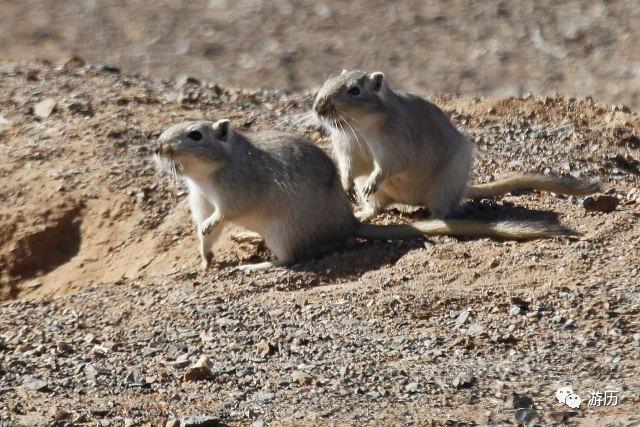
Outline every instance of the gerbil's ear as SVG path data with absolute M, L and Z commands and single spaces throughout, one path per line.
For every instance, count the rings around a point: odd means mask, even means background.
M 341 75 L 343 75 L 347 73 L 349 71 L 347 69 L 343 69 L 341 73 Z
M 212 128 L 215 138 L 219 140 L 226 141 L 228 140 L 229 134 L 231 127 L 229 119 L 222 119 L 215 122 L 212 126 Z
M 372 84 L 372 87 L 374 91 L 379 91 L 382 86 L 382 85 L 384 78 L 384 74 L 381 72 L 372 72 L 374 73 L 370 73 L 369 78 Z

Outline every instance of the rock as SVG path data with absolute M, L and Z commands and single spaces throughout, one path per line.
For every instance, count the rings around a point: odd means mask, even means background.
M 618 204 L 618 200 L 616 197 L 605 195 L 601 195 L 599 196 L 590 196 L 584 199 L 583 206 L 586 211 L 595 212 L 599 212 L 608 213 L 616 210 Z
M 509 312 L 510 316 L 517 317 L 515 316 L 519 316 L 522 312 L 522 310 L 519 306 L 515 305 L 512 305 Z
M 630 156 L 625 157 L 619 154 L 613 157 L 612 160 L 617 166 L 635 175 L 640 175 L 640 161 L 637 160 Z
M 74 415 L 71 421 L 71 424 L 74 425 L 84 423 L 88 422 L 87 421 L 87 416 L 84 414 L 78 414 Z
M 263 358 L 276 352 L 277 348 L 276 346 L 267 341 L 262 341 L 255 346 L 255 352 L 258 356 Z
M 267 403 L 271 401 L 275 398 L 275 394 L 270 392 L 265 391 L 261 391 L 261 392 L 256 393 L 255 398 L 256 402 L 260 404 Z
M 126 384 L 130 384 L 135 383 L 135 377 L 134 373 L 130 372 L 125 377 L 123 381 Z
M 60 341 L 62 342 L 58 342 L 56 346 L 58 350 L 59 351 L 63 353 L 69 353 L 73 351 L 73 349 L 68 343 L 64 342 Z
M 49 418 L 54 420 L 55 421 L 60 421 L 66 418 L 68 415 L 65 411 L 61 410 L 58 406 L 54 405 L 49 408 L 48 414 Z
M 108 375 L 112 372 L 109 369 L 101 367 L 92 364 L 88 364 L 90 365 L 85 366 L 85 373 L 88 379 L 94 379 L 99 376 L 102 375 Z
M 524 408 L 520 408 L 515 411 L 515 417 L 518 424 L 531 425 L 535 424 L 538 419 L 538 416 L 536 411 L 532 409 Z
M 265 425 L 264 421 L 262 420 L 257 420 L 252 423 L 252 427 L 264 427 Z
M 508 397 L 505 405 L 509 408 L 517 409 L 524 408 L 528 409 L 533 407 L 534 403 L 531 397 L 513 392 Z
M 406 384 L 404 388 L 406 392 L 410 393 L 414 393 L 418 390 L 419 386 L 419 383 L 414 381 L 407 384 Z
M 563 330 L 575 329 L 576 328 L 574 319 L 568 319 L 561 327 L 560 329 Z
M 83 58 L 74 55 L 65 62 L 63 67 L 65 71 L 71 71 L 82 67 L 85 65 L 85 61 Z
M 68 104 L 68 110 L 73 113 L 90 117 L 94 115 L 94 111 L 92 106 L 89 102 L 85 101 L 76 101 Z
M 48 98 L 40 102 L 35 105 L 33 111 L 36 116 L 41 118 L 45 118 L 49 117 L 54 110 L 57 104 L 55 100 L 51 98 Z
M 4 116 L 0 115 L 0 130 L 1 130 L 5 128 L 9 128 L 11 126 L 11 122 L 7 119 Z
M 478 322 L 477 322 L 473 324 L 468 328 L 467 333 L 470 336 L 478 336 L 484 333 L 484 329 L 483 325 Z
M 469 374 L 464 373 L 459 375 L 453 380 L 452 385 L 457 389 L 464 389 L 471 388 L 477 382 L 477 378 Z
M 633 339 L 635 346 L 636 346 L 640 347 L 640 333 L 637 333 L 633 335 Z
M 183 381 L 201 381 L 209 379 L 213 376 L 210 367 L 211 363 L 207 356 L 202 356 L 194 365 L 187 369 L 183 377 Z
M 84 338 L 84 342 L 88 344 L 99 344 L 99 341 L 94 334 L 88 333 Z
M 193 416 L 181 418 L 180 423 L 180 427 L 216 427 L 222 425 L 219 419 L 215 417 L 205 416 Z
M 95 415 L 96 416 L 102 417 L 106 416 L 110 412 L 108 408 L 103 406 L 98 406 L 100 407 L 91 408 L 90 410 L 91 414 Z
M 176 88 L 178 89 L 182 89 L 188 85 L 199 86 L 201 82 L 197 79 L 191 76 L 185 75 L 183 75 L 176 80 Z
M 134 420 L 135 419 L 129 418 L 125 418 L 124 421 L 124 427 L 132 427 L 136 424 Z
M 96 345 L 92 348 L 92 352 L 94 356 L 95 357 L 105 358 L 109 351 L 106 347 L 100 345 Z
M 188 352 L 177 357 L 175 361 L 171 363 L 171 366 L 176 367 L 174 368 L 180 369 L 184 368 L 188 366 L 190 362 Z
M 23 384 L 27 389 L 37 391 L 44 391 L 48 386 L 48 385 L 47 381 L 30 376 L 25 376 L 23 380 Z
M 457 317 L 455 323 L 459 326 L 461 326 L 466 322 L 470 315 L 470 311 L 468 310 L 463 310 Z
M 120 73 L 120 69 L 116 66 L 112 65 L 103 65 L 99 68 L 104 72 L 114 74 L 118 74 Z
M 146 357 L 150 357 L 154 356 L 162 351 L 160 348 L 150 347 L 143 352 L 143 356 Z
M 305 372 L 297 370 L 297 371 L 292 372 L 291 376 L 292 382 L 295 382 L 301 385 L 309 385 L 311 384 L 313 380 L 313 376 Z
M 236 320 L 229 318 L 222 317 L 222 318 L 217 319 L 215 322 L 216 324 L 222 327 L 230 326 L 234 326 L 240 323 Z

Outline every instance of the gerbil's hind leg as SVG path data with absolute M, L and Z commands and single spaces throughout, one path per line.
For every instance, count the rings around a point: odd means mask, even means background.
M 246 243 L 257 244 L 261 243 L 265 240 L 259 233 L 248 231 L 244 232 L 234 233 L 231 237 L 232 240 L 239 243 Z
M 242 265 L 238 267 L 239 270 L 247 272 L 258 271 L 290 264 L 295 260 L 299 254 L 298 245 L 299 243 L 296 237 L 296 223 L 289 219 L 285 218 L 281 218 L 277 221 L 273 221 L 267 229 L 263 230 L 266 247 L 271 251 L 276 258 L 276 261 L 268 261 L 255 264 Z
M 289 260 L 281 260 L 280 259 L 273 261 L 267 261 L 259 263 L 249 264 L 242 265 L 237 267 L 239 271 L 248 272 L 253 272 L 266 270 L 273 267 L 278 267 L 287 265 L 292 262 Z
M 431 219 L 443 219 L 454 213 L 458 210 L 463 194 L 463 188 L 440 187 L 434 186 L 429 189 L 426 206 L 429 210 Z
M 451 160 L 442 166 L 437 176 L 431 177 L 430 182 L 426 185 L 425 204 L 431 213 L 431 217 L 435 219 L 441 219 L 457 212 L 467 186 L 467 182 L 473 158 L 473 149 L 471 144 L 465 140 L 463 146 Z

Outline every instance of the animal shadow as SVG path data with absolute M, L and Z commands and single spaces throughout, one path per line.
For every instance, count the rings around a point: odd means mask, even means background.
M 332 250 L 301 261 L 286 268 L 287 272 L 280 278 L 291 285 L 284 288 L 288 290 L 297 290 L 330 284 L 342 279 L 355 279 L 370 271 L 374 271 L 395 263 L 408 252 L 423 247 L 429 237 L 422 237 L 408 240 L 373 241 L 362 240 L 350 241 Z M 449 217 L 449 219 L 465 219 L 488 222 L 503 221 L 528 221 L 559 225 L 558 214 L 551 211 L 539 210 L 487 200 L 481 201 L 470 201 L 462 205 L 457 214 Z M 393 209 L 384 213 L 385 218 L 394 222 L 409 222 L 428 219 L 430 214 L 427 208 L 415 208 L 410 212 L 400 212 Z M 255 262 L 265 259 L 266 251 L 250 261 Z M 477 239 L 470 237 L 457 239 L 463 241 Z
M 526 221 L 539 222 L 553 224 L 560 224 L 559 219 L 559 214 L 552 211 L 533 209 L 522 206 L 517 206 L 506 202 L 499 203 L 493 200 L 475 200 L 463 203 L 456 213 L 449 216 L 447 219 L 456 219 L 480 221 L 486 222 L 505 221 Z M 417 209 L 402 215 L 410 221 L 424 220 L 429 219 L 430 214 L 428 208 L 415 208 Z

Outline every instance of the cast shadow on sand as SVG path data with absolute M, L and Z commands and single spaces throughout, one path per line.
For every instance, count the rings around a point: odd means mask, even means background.
M 288 281 L 297 276 L 310 287 L 319 286 L 339 280 L 356 280 L 363 274 L 397 262 L 402 256 L 413 250 L 425 247 L 425 242 L 437 243 L 438 236 L 404 240 L 382 241 L 369 241 L 360 239 L 346 243 L 332 251 L 286 267 L 287 272 L 281 278 Z M 450 219 L 465 219 L 490 222 L 499 221 L 531 221 L 559 225 L 559 216 L 556 212 L 532 209 L 521 206 L 490 201 L 471 201 L 462 205 L 461 210 Z M 409 213 L 391 209 L 378 218 L 385 218 L 387 223 L 397 222 L 398 216 L 408 223 L 429 219 L 428 208 L 413 208 Z M 255 256 L 249 262 L 263 262 L 266 258 Z M 455 238 L 460 241 L 484 239 L 475 237 Z M 259 255 L 266 255 L 269 251 L 261 251 Z M 263 272 L 252 273 L 260 276 Z M 295 287 L 296 290 L 301 289 L 300 285 Z M 570 229 L 567 236 L 571 236 Z

